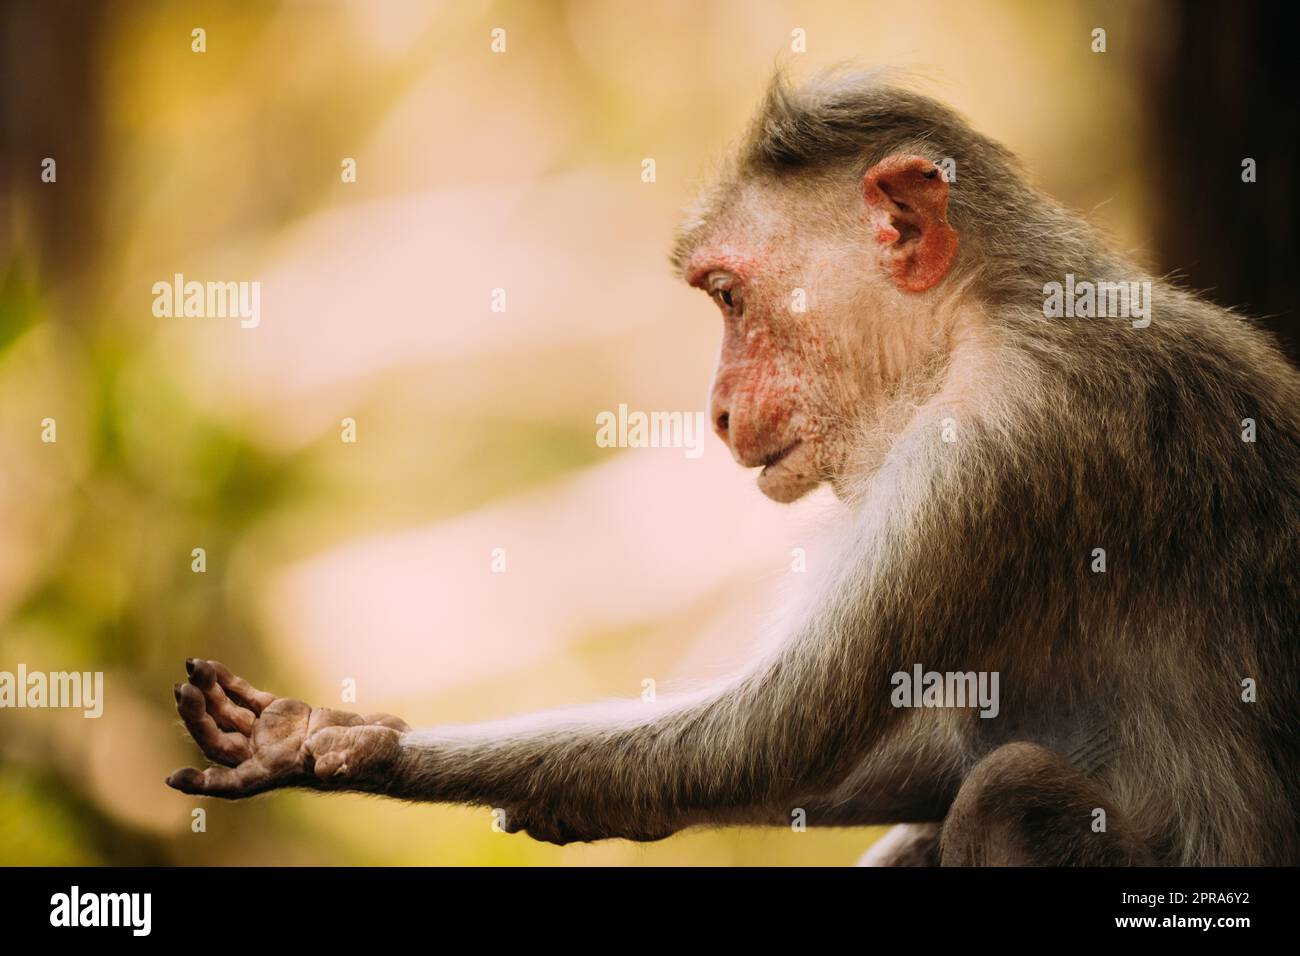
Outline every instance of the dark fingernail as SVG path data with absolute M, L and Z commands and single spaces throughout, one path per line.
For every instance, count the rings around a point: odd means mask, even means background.
M 187 673 L 192 674 L 195 666 L 195 662 L 193 658 L 187 658 L 185 662 Z

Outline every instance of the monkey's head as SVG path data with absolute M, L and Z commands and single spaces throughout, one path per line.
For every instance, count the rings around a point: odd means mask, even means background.
M 826 102 L 813 96 L 801 104 L 778 83 L 760 115 L 749 145 L 680 233 L 673 259 L 688 283 L 708 293 L 722 314 L 723 336 L 711 397 L 711 417 L 715 431 L 742 466 L 759 469 L 759 488 L 775 501 L 792 502 L 827 480 L 842 494 L 845 477 L 858 470 L 854 458 L 861 434 L 876 424 L 887 404 L 942 356 L 950 330 L 943 319 L 954 296 L 945 286 L 959 243 L 948 221 L 948 182 L 934 161 L 912 151 L 850 150 L 837 141 L 826 144 L 845 154 L 811 156 L 807 162 L 775 164 L 763 152 L 783 148 L 776 138 L 797 134 L 781 129 L 777 110 L 804 112 L 783 117 L 806 141 L 819 135 L 806 115 Z

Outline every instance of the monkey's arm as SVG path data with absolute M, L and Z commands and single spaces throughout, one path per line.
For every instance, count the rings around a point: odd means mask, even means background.
M 781 816 L 782 805 L 846 773 L 867 739 L 849 715 L 845 699 L 833 700 L 826 683 L 812 673 L 794 674 L 795 663 L 778 659 L 766 668 L 711 695 L 650 712 L 652 705 L 637 701 L 462 728 L 441 728 L 403 734 L 386 794 L 403 798 L 483 804 L 504 809 L 507 830 L 525 829 L 534 837 L 560 843 L 609 837 L 656 840 L 689 824 Z
M 980 600 L 978 585 L 936 589 L 934 548 L 948 561 L 960 552 L 963 529 L 944 515 L 913 510 L 953 500 L 942 486 L 956 464 L 934 465 L 935 447 L 917 438 L 923 473 L 908 489 L 928 493 L 922 498 L 865 505 L 815 609 L 775 656 L 724 688 L 656 711 L 636 700 L 614 710 L 593 708 L 462 728 L 439 728 L 402 734 L 387 794 L 401 798 L 482 804 L 505 809 L 507 826 L 555 842 L 612 837 L 656 839 L 690 824 L 789 820 L 792 808 L 816 806 L 855 816 L 855 823 L 930 818 L 956 788 L 948 776 L 952 764 L 932 752 L 900 747 L 911 792 L 889 791 L 899 780 L 898 765 L 886 749 L 907 712 L 892 706 L 890 675 L 918 663 L 942 665 L 942 652 L 927 656 L 945 630 L 965 613 L 961 604 Z M 924 520 L 926 554 L 911 544 L 910 524 Z M 899 475 L 882 474 L 881 488 L 896 486 Z M 910 463 L 901 457 L 885 467 L 903 469 Z
M 179 713 L 198 745 L 217 766 L 176 771 L 167 782 L 183 792 L 237 799 L 285 786 L 369 792 L 406 799 L 481 804 L 505 810 L 505 827 L 558 843 L 614 837 L 655 840 L 693 823 L 763 823 L 788 821 L 793 808 L 819 808 L 818 797 L 852 772 L 858 756 L 887 725 L 853 702 L 870 699 L 845 687 L 846 675 L 838 674 L 828 634 L 811 632 L 753 673 L 716 691 L 662 705 L 633 700 L 468 726 L 415 731 L 387 714 L 369 717 L 318 708 L 257 690 L 215 661 L 189 662 L 190 681 L 175 688 Z
M 852 825 L 941 819 L 958 785 L 949 756 L 892 732 L 894 709 L 881 720 L 864 712 L 862 722 L 880 728 L 875 741 L 849 722 L 830 719 L 834 711 L 761 713 L 757 697 L 772 687 L 766 674 L 712 696 L 650 716 L 640 701 L 467 727 L 412 731 L 403 735 L 387 794 L 403 798 L 481 804 L 505 810 L 504 827 L 557 843 L 613 837 L 654 840 L 693 824 L 789 824 L 797 809 L 809 825 Z M 853 758 L 870 750 L 867 761 Z
M 874 746 L 871 761 L 852 769 L 841 787 L 830 792 L 804 781 L 845 776 L 837 765 L 850 763 L 851 739 L 817 716 L 809 695 L 788 725 L 760 724 L 763 708 L 747 694 L 766 694 L 780 660 L 719 692 L 664 706 L 627 701 L 468 727 L 415 732 L 391 715 L 359 715 L 319 708 L 257 690 L 217 662 L 189 661 L 190 680 L 176 688 L 177 707 L 191 734 L 216 767 L 178 770 L 167 782 L 183 792 L 237 799 L 284 786 L 369 792 L 406 798 L 487 804 L 505 809 L 505 827 L 555 842 L 618 836 L 651 840 L 693 823 L 788 824 L 797 808 L 809 824 L 840 825 L 941 817 L 946 785 L 933 774 L 945 763 L 903 734 L 898 747 Z M 828 755 L 817 763 L 797 759 L 805 751 Z
M 835 793 L 864 765 L 890 766 L 884 749 L 906 712 L 891 706 L 890 674 L 920 662 L 937 667 L 936 640 L 967 612 L 959 604 L 980 599 L 970 581 L 937 595 L 934 549 L 949 558 L 960 552 L 964 529 L 944 516 L 915 509 L 951 500 L 932 461 L 919 476 L 889 474 L 890 469 L 913 470 L 904 459 L 887 463 L 878 479 L 886 489 L 904 482 L 912 497 L 864 504 L 819 603 L 780 651 L 743 677 L 718 690 L 657 709 L 638 701 L 472 726 L 410 731 L 400 722 L 321 711 L 268 694 L 251 733 L 228 726 L 209 689 L 179 696 L 181 714 L 205 753 L 224 767 L 177 772 L 169 783 L 188 792 L 237 797 L 278 786 L 353 789 L 407 799 L 481 804 L 505 809 L 507 827 L 557 842 L 612 837 L 655 839 L 695 823 L 789 819 L 790 810 Z M 861 822 L 924 817 L 932 798 L 924 787 L 915 798 L 927 806 L 898 806 L 901 796 L 882 791 L 880 802 L 860 800 L 874 785 L 870 777 L 856 787 Z M 926 526 L 924 553 L 907 533 L 922 521 Z M 236 685 L 223 680 L 217 686 L 245 698 Z

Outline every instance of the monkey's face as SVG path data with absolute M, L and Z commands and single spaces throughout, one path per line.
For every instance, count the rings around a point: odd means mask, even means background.
M 722 315 L 723 335 L 711 399 L 711 418 L 716 432 L 742 466 L 759 469 L 757 483 L 766 496 L 781 502 L 793 502 L 829 479 L 833 483 L 844 473 L 855 435 L 872 393 L 872 364 L 862 361 L 863 349 L 871 323 L 863 320 L 874 294 L 852 247 L 802 234 L 788 224 L 784 236 L 754 226 L 773 217 L 746 215 L 739 230 L 719 230 L 692 255 L 686 271 L 689 283 L 709 293 Z
M 929 293 L 947 275 L 959 242 L 947 219 L 948 185 L 933 162 L 919 156 L 897 154 L 876 163 L 860 180 L 829 189 L 785 190 L 753 187 L 735 194 L 725 210 L 706 219 L 684 268 L 688 282 L 708 292 L 721 311 L 725 331 L 710 403 L 715 430 L 743 466 L 759 468 L 758 487 L 772 499 L 789 503 L 828 480 L 843 495 L 850 471 L 861 471 L 862 462 L 850 463 L 863 446 L 864 429 L 879 425 L 886 408 L 947 348 L 941 292 Z

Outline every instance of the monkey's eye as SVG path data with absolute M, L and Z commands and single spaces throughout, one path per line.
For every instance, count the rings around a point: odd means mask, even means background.
M 739 292 L 730 288 L 714 288 L 709 291 L 711 296 L 725 312 L 738 315 L 741 310 L 741 302 Z

